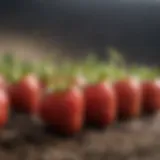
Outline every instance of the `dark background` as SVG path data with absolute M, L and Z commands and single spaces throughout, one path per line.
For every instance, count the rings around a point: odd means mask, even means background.
M 129 62 L 133 62 L 153 64 L 160 64 L 159 60 L 160 56 L 160 15 L 160 2 L 153 0 L 148 1 L 146 0 L 124 0 L 120 1 L 116 0 L 44 0 L 0 0 L 0 25 L 3 35 L 2 42 L 5 34 L 10 35 L 14 34 L 11 38 L 15 40 L 14 35 L 21 35 L 21 41 L 27 39 L 30 41 L 36 42 L 36 45 L 31 45 L 38 48 L 43 46 L 43 49 L 38 49 L 45 52 L 45 53 L 53 51 L 55 47 L 63 49 L 62 54 L 71 55 L 74 57 L 84 57 L 88 51 L 93 50 L 102 59 L 106 53 L 106 47 L 114 47 L 124 54 L 124 55 Z M 21 45 L 24 51 L 27 45 Z M 7 38 L 5 45 L 9 44 Z M 9 43 L 13 44 L 12 41 Z

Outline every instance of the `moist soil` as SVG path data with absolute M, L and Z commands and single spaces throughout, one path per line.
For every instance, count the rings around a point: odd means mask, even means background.
M 145 116 L 138 119 L 117 122 L 104 130 L 100 129 L 93 128 L 86 128 L 80 133 L 72 137 L 65 137 L 58 135 L 54 134 L 50 129 L 46 129 L 42 124 L 36 122 L 30 117 L 21 113 L 13 113 L 8 124 L 4 129 L 0 131 L 0 160 L 160 160 L 160 114 Z

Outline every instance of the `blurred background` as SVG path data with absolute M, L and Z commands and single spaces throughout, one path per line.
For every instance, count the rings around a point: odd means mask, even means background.
M 26 58 L 38 58 L 47 54 L 57 54 L 75 58 L 84 58 L 88 53 L 93 52 L 97 54 L 100 59 L 103 59 L 106 55 L 106 49 L 111 47 L 115 48 L 124 55 L 128 62 L 149 64 L 150 65 L 155 64 L 159 65 L 160 51 L 160 23 L 159 19 L 160 15 L 160 2 L 153 0 L 120 0 L 122 1 L 114 0 L 68 0 L 0 0 L 0 52 L 9 51 Z

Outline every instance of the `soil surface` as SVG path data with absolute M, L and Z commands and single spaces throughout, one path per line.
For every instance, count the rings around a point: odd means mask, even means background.
M 11 118 L 5 129 L 1 131 L 0 136 L 0 160 L 160 160 L 160 114 L 144 117 L 131 121 L 119 122 L 109 127 L 105 130 L 95 129 L 85 129 L 80 133 L 73 137 L 64 137 L 56 135 L 52 132 L 48 130 L 42 125 L 33 120 L 33 118 L 27 116 L 19 113 L 14 113 Z

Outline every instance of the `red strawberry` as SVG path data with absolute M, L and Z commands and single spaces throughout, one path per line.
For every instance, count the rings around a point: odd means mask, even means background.
M 141 90 L 140 83 L 135 79 L 131 77 L 129 78 L 120 80 L 116 82 L 114 86 L 116 93 L 118 109 L 119 114 L 120 118 L 128 118 L 135 117 L 139 115 L 141 110 Z
M 9 93 L 11 101 L 11 105 L 12 104 L 14 109 L 17 110 L 26 112 L 31 113 L 37 112 L 37 111 L 39 104 L 41 96 L 41 87 L 39 81 L 35 75 L 31 74 L 28 75 L 24 77 L 19 81 L 16 84 L 12 84 L 9 88 Z
M 8 96 L 6 92 L 4 90 L 0 89 L 0 127 L 2 127 L 7 123 L 9 114 L 9 101 Z
M 80 89 L 79 89 L 76 87 L 71 87 L 71 88 L 61 91 L 56 91 L 52 93 L 47 94 L 44 98 L 41 105 L 40 112 L 40 116 L 43 121 L 47 124 L 53 127 L 57 133 L 58 132 L 68 135 L 71 135 L 81 130 L 83 124 L 84 104 L 83 94 Z
M 142 103 L 144 111 L 149 112 L 154 112 L 160 109 L 160 80 L 156 80 L 152 81 L 145 81 L 142 83 L 143 99 L 143 105 Z
M 112 85 L 106 82 L 101 82 L 99 83 L 86 86 L 84 93 L 86 104 L 86 120 L 87 124 L 95 125 L 99 127 L 105 127 L 110 124 L 114 122 L 116 118 L 116 99 L 114 91 Z

